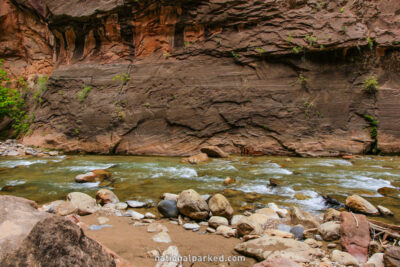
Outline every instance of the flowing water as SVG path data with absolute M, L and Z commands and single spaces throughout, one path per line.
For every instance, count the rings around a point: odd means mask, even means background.
M 207 163 L 196 165 L 182 164 L 179 158 L 126 156 L 64 156 L 49 158 L 0 158 L 0 193 L 17 195 L 43 203 L 59 199 L 64 199 L 69 192 L 78 191 L 88 193 L 94 197 L 99 188 L 108 188 L 114 191 L 121 201 L 130 200 L 140 200 L 156 204 L 163 192 L 178 193 L 185 189 L 192 188 L 202 194 L 211 194 L 222 191 L 227 188 L 236 190 L 228 197 L 236 210 L 249 203 L 260 207 L 271 201 L 287 207 L 294 204 L 315 213 L 324 211 L 327 207 L 321 195 L 330 195 L 343 202 L 348 195 L 359 194 L 376 205 L 380 204 L 389 208 L 395 213 L 394 217 L 384 220 L 394 223 L 400 223 L 400 202 L 399 193 L 386 198 L 378 193 L 377 189 L 384 187 L 394 187 L 400 185 L 400 157 L 362 157 L 350 161 L 336 158 L 300 158 L 274 157 L 233 157 L 229 159 L 214 159 Z M 75 176 L 92 170 L 106 168 L 112 172 L 113 183 L 89 183 L 81 184 L 73 182 Z M 282 180 L 282 185 L 275 188 L 268 186 L 270 177 Z M 227 187 L 222 184 L 226 177 L 236 178 L 237 183 Z M 258 199 L 251 200 L 248 193 L 259 193 Z

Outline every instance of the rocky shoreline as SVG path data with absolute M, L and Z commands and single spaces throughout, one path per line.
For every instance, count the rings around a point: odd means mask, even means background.
M 37 264 L 53 266 L 58 261 L 48 262 L 38 256 L 47 253 L 43 247 L 33 246 L 30 250 L 25 247 L 34 239 L 52 239 L 61 250 L 72 246 L 80 256 L 78 260 L 86 266 L 95 266 L 101 262 L 101 266 L 129 266 L 141 257 L 154 260 L 149 266 L 167 267 L 178 266 L 202 266 L 181 261 L 186 248 L 174 245 L 175 235 L 188 236 L 190 232 L 208 238 L 205 250 L 212 252 L 213 239 L 220 236 L 228 240 L 235 240 L 230 250 L 222 251 L 229 256 L 244 256 L 246 260 L 244 265 L 232 261 L 229 266 L 249 266 L 258 261 L 254 266 L 307 266 L 326 267 L 345 266 L 384 267 L 400 266 L 400 248 L 397 243 L 400 238 L 400 227 L 381 223 L 365 216 L 394 216 L 390 210 L 382 206 L 376 207 L 365 199 L 357 195 L 348 196 L 345 204 L 337 205 L 337 209 L 330 208 L 322 214 L 314 215 L 295 206 L 285 208 L 271 202 L 263 207 L 249 207 L 236 214 L 229 201 L 223 194 L 201 195 L 192 189 L 184 190 L 178 194 L 164 193 L 157 205 L 157 212 L 148 210 L 149 204 L 133 199 L 121 201 L 111 190 L 102 188 L 93 196 L 80 192 L 68 193 L 65 200 L 57 200 L 39 207 L 35 202 L 21 198 L 9 196 L 0 196 L 0 231 L 9 233 L 0 237 L 0 266 L 12 266 L 13 261 L 22 262 L 32 256 Z M 151 243 L 143 254 L 133 259 L 129 263 L 100 243 L 110 241 L 117 242 L 121 236 L 129 233 L 119 233 L 114 224 L 118 218 L 122 218 L 119 227 L 127 226 L 137 229 L 139 233 L 148 233 L 152 235 L 147 242 Z M 210 157 L 227 158 L 227 154 L 217 147 L 203 147 L 200 154 L 182 159 L 183 163 L 197 164 L 208 161 Z M 95 182 L 107 183 L 112 177 L 111 170 L 97 169 L 76 176 L 75 183 Z M 70 231 L 89 240 L 91 250 L 83 249 L 82 245 L 70 239 L 65 245 L 62 240 Z M 113 234 L 104 240 L 92 239 L 84 235 L 107 230 Z M 1 143 L 1 147 L 14 148 L 26 154 L 27 149 L 11 140 Z M 167 256 L 179 259 L 172 262 L 155 262 L 154 259 Z M 235 184 L 235 179 L 229 177 L 224 180 L 224 185 Z M 280 186 L 280 180 L 270 179 L 270 186 Z M 163 249 L 154 249 L 156 244 L 169 245 Z M 327 202 L 339 204 L 336 200 L 327 198 Z M 94 254 L 99 262 L 89 260 Z M 58 154 L 49 152 L 44 155 L 54 156 Z M 176 226 L 174 232 L 169 231 L 172 225 Z M 67 262 L 73 262 L 77 259 L 67 258 Z M 54 236 L 49 236 L 46 232 L 53 232 Z M 216 266 L 228 266 L 220 262 Z M 38 149 L 36 155 L 39 156 L 42 150 Z M 61 256 L 55 252 L 55 259 Z M 197 237 L 192 237 L 194 243 Z M 21 231 L 21 225 L 25 230 Z
M 9 139 L 3 142 L 0 142 L 0 156 L 8 156 L 12 157 L 17 156 L 35 156 L 39 157 L 50 156 L 57 156 L 61 153 L 55 150 L 51 150 L 49 151 L 39 148 L 34 148 L 30 146 L 26 146 L 17 142 L 17 140 L 13 139 Z

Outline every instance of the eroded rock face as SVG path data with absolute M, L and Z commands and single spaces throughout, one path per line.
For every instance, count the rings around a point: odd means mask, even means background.
M 395 47 L 400 31 L 392 22 L 398 20 L 400 5 L 397 0 L 379 1 L 348 1 L 344 3 L 326 1 L 322 4 L 312 1 L 223 1 L 217 0 L 195 1 L 66 1 L 44 0 L 16 1 L 4 0 L 0 7 L 0 58 L 6 58 L 5 66 L 16 76 L 23 74 L 33 85 L 36 74 L 51 74 L 41 104 L 28 103 L 36 118 L 32 125 L 33 135 L 24 137 L 24 143 L 77 151 L 112 153 L 172 155 L 191 155 L 204 146 L 218 146 L 229 152 L 255 155 L 272 154 L 326 156 L 363 153 L 370 150 L 374 141 L 365 129 L 370 126 L 361 115 L 370 114 L 379 121 L 379 148 L 386 152 L 400 152 L 400 126 L 392 120 L 400 113 L 398 89 L 398 60 L 400 53 Z M 375 75 L 381 86 L 376 98 L 362 93 L 363 81 L 370 75 Z M 81 103 L 76 97 L 84 86 L 92 86 L 90 93 Z
M 57 216 L 51 216 L 40 221 L 33 227 L 29 234 L 19 245 L 15 251 L 5 256 L 0 262 L 0 266 L 28 266 L 30 267 L 39 266 L 116 266 L 113 257 L 107 252 L 103 248 L 100 244 L 85 236 L 81 228 L 72 222 L 61 217 Z
M 29 233 L 36 223 L 41 220 L 50 216 L 48 213 L 37 210 L 37 204 L 33 201 L 18 197 L 3 195 L 5 196 L 0 196 L 0 261 L 5 254 L 9 253 L 18 247 L 22 241 Z

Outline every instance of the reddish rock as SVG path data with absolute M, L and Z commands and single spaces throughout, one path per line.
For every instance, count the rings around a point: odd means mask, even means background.
M 341 242 L 342 248 L 357 259 L 359 263 L 363 263 L 367 261 L 368 257 L 368 249 L 370 241 L 370 237 L 369 224 L 366 216 L 359 214 L 353 214 L 345 211 L 341 212 L 340 219 L 341 224 L 340 226 Z
M 303 266 L 289 259 L 283 258 L 274 258 L 276 259 L 266 260 L 261 262 L 254 265 L 252 266 L 255 267 L 301 267 Z
M 400 265 L 400 247 L 396 247 L 392 246 L 388 248 L 387 248 L 383 256 L 385 267 L 399 267 Z

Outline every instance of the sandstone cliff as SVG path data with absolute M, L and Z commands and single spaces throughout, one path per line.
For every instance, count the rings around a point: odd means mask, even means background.
M 400 153 L 400 81 L 399 70 L 400 2 L 396 0 L 339 0 L 335 1 L 319 0 L 187 0 L 173 1 L 151 0 L 75 0 L 65 1 L 43 0 L 4 0 L 0 4 L 0 57 L 15 76 L 21 75 L 27 78 L 32 87 L 28 96 L 35 119 L 31 127 L 32 132 L 23 139 L 24 143 L 74 151 L 105 153 L 169 155 L 184 155 L 192 153 L 205 144 L 219 145 L 229 152 L 259 155 L 272 154 L 325 156 L 349 153 L 369 153 L 377 146 L 384 153 Z M 380 87 L 377 95 L 368 95 L 362 91 L 364 81 L 370 77 L 376 77 Z M 371 125 L 364 115 L 369 115 L 379 122 L 377 138 L 371 134 Z M 49 80 L 39 93 L 36 84 L 40 75 L 49 75 Z

